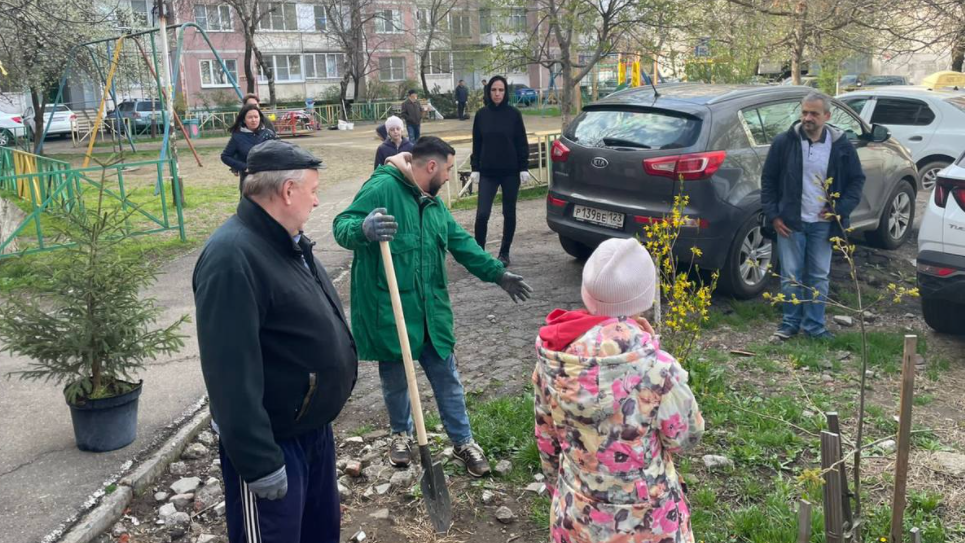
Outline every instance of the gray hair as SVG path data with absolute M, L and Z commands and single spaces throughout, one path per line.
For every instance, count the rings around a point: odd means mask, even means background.
M 385 126 L 387 130 L 392 127 L 395 126 L 401 129 L 403 128 L 403 123 L 402 119 L 397 116 L 393 115 L 388 118 L 385 123 Z
M 248 174 L 244 179 L 242 192 L 244 196 L 252 197 L 256 196 L 267 195 L 280 191 L 285 181 L 290 180 L 300 183 L 304 181 L 306 169 L 292 170 L 262 171 Z
M 826 113 L 830 113 L 831 99 L 828 95 L 818 91 L 811 91 L 806 95 L 802 101 L 802 103 L 812 102 L 816 102 L 818 101 L 822 102 L 824 111 Z

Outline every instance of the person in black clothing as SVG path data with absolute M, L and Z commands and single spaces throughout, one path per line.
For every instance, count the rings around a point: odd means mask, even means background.
M 220 457 L 224 484 L 228 538 L 230 543 L 287 543 L 305 541 L 336 543 L 340 540 L 340 510 L 337 482 L 335 446 L 331 424 L 345 404 L 357 381 L 357 349 L 336 290 L 320 261 L 311 254 L 315 244 L 301 233 L 313 209 L 319 205 L 317 195 L 320 161 L 307 152 L 283 141 L 271 140 L 253 147 L 248 155 L 248 177 L 237 213 L 220 226 L 208 240 L 194 268 L 193 285 L 201 366 L 209 398 L 213 429 L 220 435 Z
M 397 116 L 390 116 L 386 121 L 385 125 L 387 136 L 382 144 L 378 147 L 374 163 L 374 170 L 385 164 L 385 160 L 390 157 L 402 152 L 412 152 L 413 146 L 411 141 L 403 137 L 404 122 Z
M 528 141 L 522 116 L 517 109 L 509 105 L 506 97 L 507 81 L 501 76 L 493 76 L 483 93 L 487 98 L 487 104 L 475 114 L 473 128 L 470 182 L 479 182 L 479 192 L 475 226 L 475 239 L 480 246 L 485 248 L 489 218 L 497 190 L 502 187 L 503 196 L 502 205 L 504 224 L 502 240 L 498 258 L 507 267 L 510 263 L 510 250 L 516 227 L 516 204 L 520 185 L 530 180 L 528 169 L 529 154 Z
M 457 104 L 457 118 L 460 120 L 467 120 L 468 118 L 465 113 L 468 100 L 468 89 L 465 84 L 465 80 L 459 80 L 459 81 L 454 93 Z
M 239 191 L 243 193 L 243 185 L 246 177 L 247 159 L 250 150 L 256 145 L 268 140 L 277 139 L 274 131 L 267 127 L 267 120 L 257 105 L 248 104 L 242 108 L 230 130 L 232 134 L 231 138 L 221 155 L 222 162 L 229 166 L 232 172 L 239 176 Z
M 418 140 L 421 133 L 421 126 L 423 110 L 418 98 L 417 90 L 413 89 L 408 91 L 407 99 L 402 102 L 400 118 L 406 123 L 409 139 L 414 145 Z

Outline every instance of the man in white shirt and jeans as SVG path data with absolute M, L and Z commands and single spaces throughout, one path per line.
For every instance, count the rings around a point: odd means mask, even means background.
M 781 290 L 787 300 L 783 305 L 783 320 L 774 337 L 785 341 L 802 331 L 811 338 L 828 339 L 834 337 L 825 326 L 825 302 L 829 286 L 829 275 L 833 248 L 830 238 L 845 235 L 841 228 L 848 229 L 850 214 L 860 201 L 865 177 L 856 151 L 844 132 L 826 123 L 830 120 L 831 98 L 819 92 L 811 92 L 802 100 L 801 120 L 775 139 L 769 151 L 762 173 L 762 207 L 766 218 L 777 233 L 777 247 L 781 268 Z M 829 178 L 832 184 L 826 190 L 825 183 Z M 836 195 L 831 202 L 829 195 Z

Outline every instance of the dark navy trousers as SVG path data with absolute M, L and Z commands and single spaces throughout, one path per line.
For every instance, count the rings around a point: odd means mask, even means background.
M 220 448 L 226 503 L 226 517 L 229 543 L 338 543 L 340 538 L 340 509 L 336 475 L 336 457 L 331 424 L 324 427 L 278 443 L 284 453 L 288 487 L 287 495 L 281 500 L 259 499 L 251 492 L 235 470 L 224 448 Z

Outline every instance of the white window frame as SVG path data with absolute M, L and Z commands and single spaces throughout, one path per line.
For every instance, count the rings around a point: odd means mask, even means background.
M 525 8 L 511 8 L 507 17 L 507 26 L 510 32 L 517 32 L 519 33 L 526 32 L 527 26 L 527 17 Z
M 344 53 L 305 53 L 303 63 L 305 80 L 309 81 L 316 80 L 325 80 L 340 79 L 343 73 L 345 57 Z M 323 75 L 319 75 L 319 62 L 325 71 Z M 334 63 L 334 72 L 330 69 L 332 60 Z
M 151 9 L 152 3 L 150 0 L 131 0 L 129 3 L 130 10 L 132 15 L 132 22 L 135 27 L 148 27 L 154 25 L 153 16 Z M 135 10 L 134 5 L 135 1 L 144 4 L 144 11 Z
M 299 31 L 298 25 L 297 4 L 293 2 L 271 2 L 264 4 L 268 9 L 277 8 L 281 9 L 270 13 L 264 18 L 259 21 L 258 25 L 259 31 L 270 32 L 295 32 Z M 278 21 L 279 13 L 282 24 L 282 28 L 275 28 L 275 22 Z M 289 8 L 291 11 L 291 17 L 288 16 Z M 291 28 L 288 27 L 291 22 Z
M 199 62 L 199 68 L 201 84 L 201 88 L 228 88 L 232 87 L 231 81 L 225 75 L 217 59 L 201 59 Z M 236 83 L 238 81 L 237 62 L 235 59 L 223 59 L 228 71 L 233 77 Z M 222 79 L 223 83 L 216 83 L 216 79 Z M 205 75 L 208 75 L 208 83 L 205 83 Z
M 207 32 L 233 32 L 233 20 L 230 6 L 227 4 L 194 4 L 194 10 L 195 22 L 203 29 Z M 219 25 L 218 28 L 213 28 L 209 23 L 212 18 L 211 16 L 212 8 L 218 16 Z M 205 13 L 203 20 L 197 16 L 199 7 L 203 9 Z
M 405 57 L 391 57 L 387 56 L 385 57 L 380 57 L 379 62 L 379 77 L 380 81 L 391 82 L 404 81 L 406 78 L 406 74 Z M 388 69 L 390 78 L 383 77 L 383 70 L 382 61 L 384 60 L 389 61 L 389 65 Z M 399 69 L 396 65 L 396 61 L 401 61 L 401 77 L 397 78 L 393 78 L 393 72 Z
M 299 54 L 270 54 L 263 57 L 271 64 L 274 76 L 275 83 L 285 84 L 286 83 L 301 83 L 305 81 L 303 65 L 302 64 L 302 56 Z M 286 63 L 286 70 L 287 76 L 284 80 L 279 77 L 278 62 L 279 58 L 284 58 Z M 261 70 L 259 65 L 258 81 L 261 83 L 267 83 L 268 79 Z M 291 71 L 293 61 L 297 61 L 297 67 L 298 73 L 297 78 L 292 78 Z
M 375 24 L 375 32 L 378 34 L 398 34 L 403 32 L 402 13 L 400 9 L 391 9 L 385 9 L 377 10 L 374 18 Z
M 314 11 L 313 26 L 316 32 L 328 32 L 328 15 L 324 6 L 320 5 L 314 5 L 313 7 Z M 318 14 L 321 13 L 321 18 Z M 322 24 L 319 24 L 320 20 Z
M 452 74 L 452 57 L 450 51 L 429 51 L 429 64 L 427 74 L 435 75 Z

